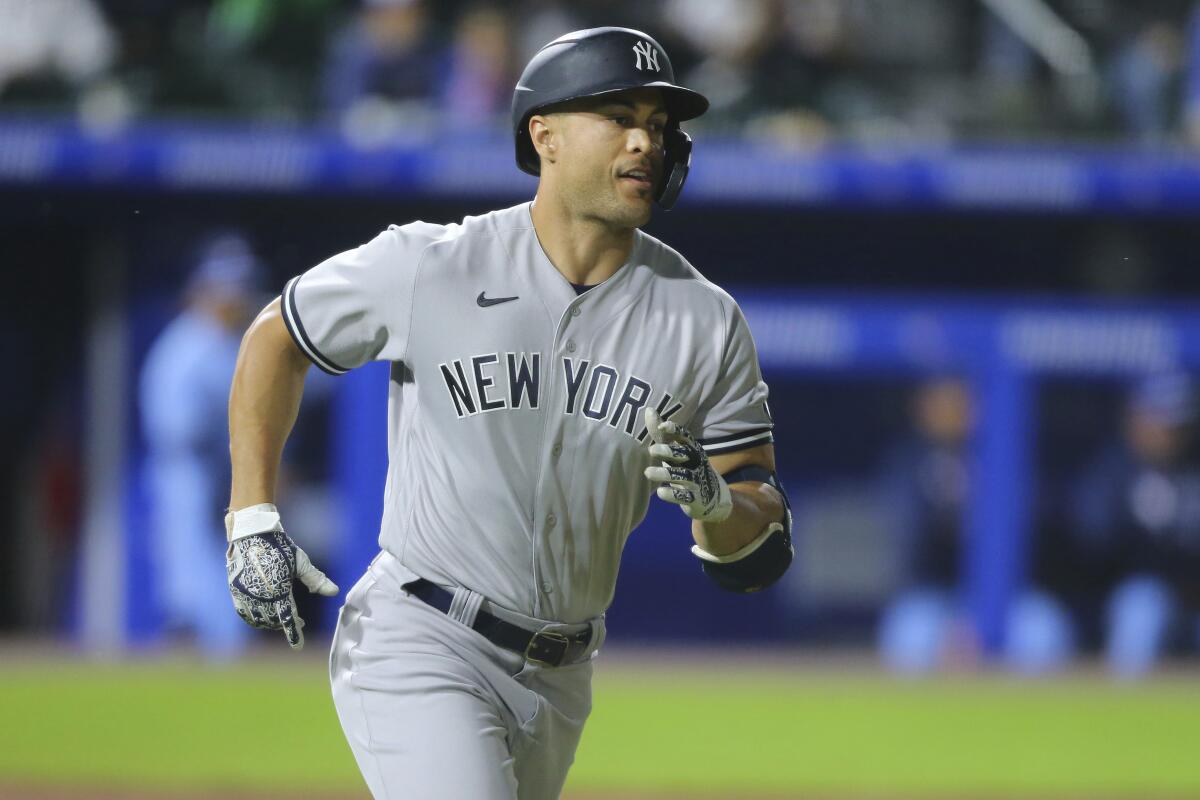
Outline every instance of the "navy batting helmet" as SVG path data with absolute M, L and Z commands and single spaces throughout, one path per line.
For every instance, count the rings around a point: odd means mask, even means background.
M 701 116 L 708 108 L 709 102 L 703 95 L 675 84 L 673 69 L 664 50 L 651 36 L 636 30 L 617 27 L 602 27 L 568 33 L 545 45 L 525 67 L 514 92 L 512 110 L 517 165 L 525 172 L 538 176 L 541 163 L 528 133 L 529 117 L 552 105 L 576 99 L 643 87 L 660 89 L 667 108 L 668 124 L 664 136 L 664 156 L 663 175 L 656 193 L 657 203 L 668 209 L 674 204 L 686 179 L 691 157 L 691 138 L 679 128 L 679 122 Z

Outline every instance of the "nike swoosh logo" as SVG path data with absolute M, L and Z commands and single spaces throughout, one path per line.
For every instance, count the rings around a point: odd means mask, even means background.
M 481 307 L 487 307 L 519 299 L 519 296 L 496 298 L 485 298 L 485 292 L 481 292 L 477 298 L 477 304 Z

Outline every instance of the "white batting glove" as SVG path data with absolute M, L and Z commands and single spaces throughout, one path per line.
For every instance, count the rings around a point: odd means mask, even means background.
M 728 517 L 733 507 L 730 491 L 726 482 L 713 468 L 703 448 L 686 429 L 671 421 L 662 421 L 654 409 L 646 408 L 645 422 L 653 441 L 649 448 L 650 455 L 661 460 L 661 466 L 648 467 L 644 472 L 646 479 L 663 484 L 657 490 L 657 496 L 663 500 L 679 505 L 686 514 L 693 519 L 708 522 L 720 522 Z
M 312 564 L 307 554 L 291 540 L 284 531 L 274 504 L 260 504 L 226 514 L 226 527 L 229 544 L 226 553 L 228 583 L 235 610 L 242 619 L 253 627 L 283 631 L 292 649 L 301 649 L 304 643 L 303 630 L 304 622 L 296 611 L 292 588 L 292 579 L 299 579 L 309 591 L 324 596 L 335 596 L 339 588 Z

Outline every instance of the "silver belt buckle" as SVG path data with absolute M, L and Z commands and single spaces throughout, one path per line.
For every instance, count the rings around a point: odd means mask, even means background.
M 560 666 L 566 658 L 570 643 L 569 638 L 564 634 L 553 631 L 540 631 L 534 634 L 526 648 L 524 654 L 525 659 L 529 662 L 537 665 L 555 667 Z M 547 647 L 547 642 L 553 643 Z

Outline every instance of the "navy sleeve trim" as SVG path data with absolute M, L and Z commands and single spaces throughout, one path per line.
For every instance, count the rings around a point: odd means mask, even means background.
M 724 436 L 699 440 L 707 455 L 716 455 L 729 453 L 773 442 L 772 430 L 768 427 L 762 427 Z
M 301 351 L 321 370 L 332 375 L 341 375 L 347 373 L 350 369 L 341 366 L 321 354 L 309 337 L 301 321 L 296 308 L 295 297 L 295 288 L 300 276 L 296 276 L 287 283 L 284 290 L 281 303 L 285 326 Z

